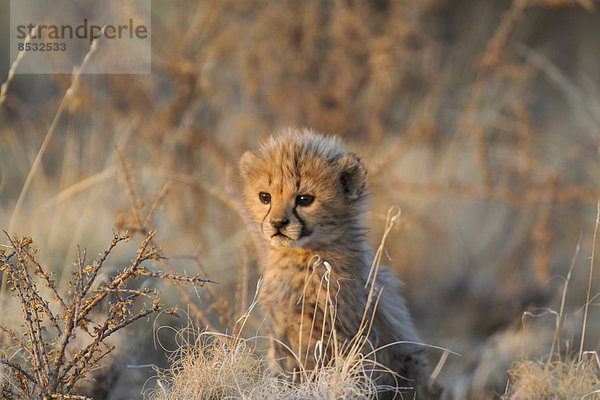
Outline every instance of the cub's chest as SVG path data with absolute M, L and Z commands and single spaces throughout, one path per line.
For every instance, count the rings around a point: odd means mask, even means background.
M 301 300 L 302 295 L 306 293 L 305 286 L 310 285 L 310 282 L 306 283 L 307 275 L 307 269 L 297 265 L 280 265 L 271 265 L 266 268 L 264 275 L 259 297 L 264 306 L 271 307 L 276 307 L 284 309 L 293 309 L 295 304 L 298 304 Z
M 327 298 L 338 300 L 343 300 L 349 293 L 350 286 L 355 283 L 355 280 L 341 274 L 331 264 L 321 263 L 309 265 L 310 260 L 302 263 L 297 262 L 291 263 L 275 263 L 267 265 L 264 271 L 259 297 L 263 306 L 268 309 L 275 309 L 292 313 L 300 310 L 303 297 L 307 308 L 312 309 L 316 304 L 324 305 Z

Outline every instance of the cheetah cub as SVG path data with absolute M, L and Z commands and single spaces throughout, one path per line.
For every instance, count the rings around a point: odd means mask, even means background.
M 320 365 L 327 365 L 333 355 L 351 347 L 361 335 L 368 336 L 361 351 L 373 360 L 371 375 L 381 389 L 377 398 L 412 398 L 416 391 L 417 399 L 438 398 L 430 393 L 428 366 L 422 346 L 406 342 L 419 342 L 404 300 L 399 291 L 401 284 L 387 269 L 380 267 L 376 282 L 376 291 L 383 290 L 372 316 L 374 301 L 367 305 L 369 290 L 366 286 L 373 256 L 366 237 L 367 230 L 362 220 L 366 203 L 366 170 L 357 156 L 347 152 L 339 138 L 320 135 L 308 130 L 291 129 L 278 137 L 272 138 L 255 151 L 247 151 L 241 158 L 240 167 L 244 185 L 245 205 L 268 247 L 259 298 L 276 342 L 272 356 L 286 372 L 302 369 L 309 371 Z M 363 317 L 366 306 L 369 310 L 366 324 Z M 382 372 L 381 364 L 394 373 Z

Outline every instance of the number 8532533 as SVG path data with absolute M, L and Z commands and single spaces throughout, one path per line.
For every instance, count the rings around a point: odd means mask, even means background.
M 41 52 L 48 51 L 48 52 L 55 51 L 66 51 L 66 43 L 18 43 L 17 46 L 18 51 L 37 51 Z

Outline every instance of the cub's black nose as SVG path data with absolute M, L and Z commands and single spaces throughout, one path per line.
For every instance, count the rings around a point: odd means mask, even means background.
M 282 218 L 271 218 L 270 221 L 272 225 L 275 229 L 280 229 L 288 225 L 290 221 L 289 220 L 288 218 L 284 217 Z

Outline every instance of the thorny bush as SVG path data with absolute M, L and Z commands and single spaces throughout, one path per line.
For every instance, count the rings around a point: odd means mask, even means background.
M 128 233 L 114 233 L 111 243 L 98 259 L 88 263 L 85 251 L 79 251 L 75 263 L 75 268 L 66 296 L 60 294 L 56 284 L 48 270 L 38 262 L 38 252 L 31 246 L 32 238 L 24 237 L 19 240 L 8 236 L 7 250 L 0 250 L 0 270 L 7 275 L 10 289 L 20 304 L 25 331 L 22 335 L 0 324 L 0 329 L 17 347 L 21 357 L 0 358 L 0 399 L 84 399 L 88 398 L 77 394 L 77 383 L 115 348 L 105 340 L 116 332 L 138 320 L 158 311 L 173 312 L 175 310 L 162 310 L 158 291 L 142 285 L 135 287 L 129 282 L 142 277 L 168 280 L 177 283 L 182 283 L 200 286 L 207 282 L 198 275 L 191 276 L 170 274 L 152 270 L 143 265 L 146 261 L 162 259 L 160 247 L 150 244 L 156 231 L 150 231 L 141 242 L 135 258 L 126 266 L 107 278 L 101 272 L 109 255 L 119 243 L 130 240 Z M 87 334 L 90 338 L 87 342 L 75 340 Z

